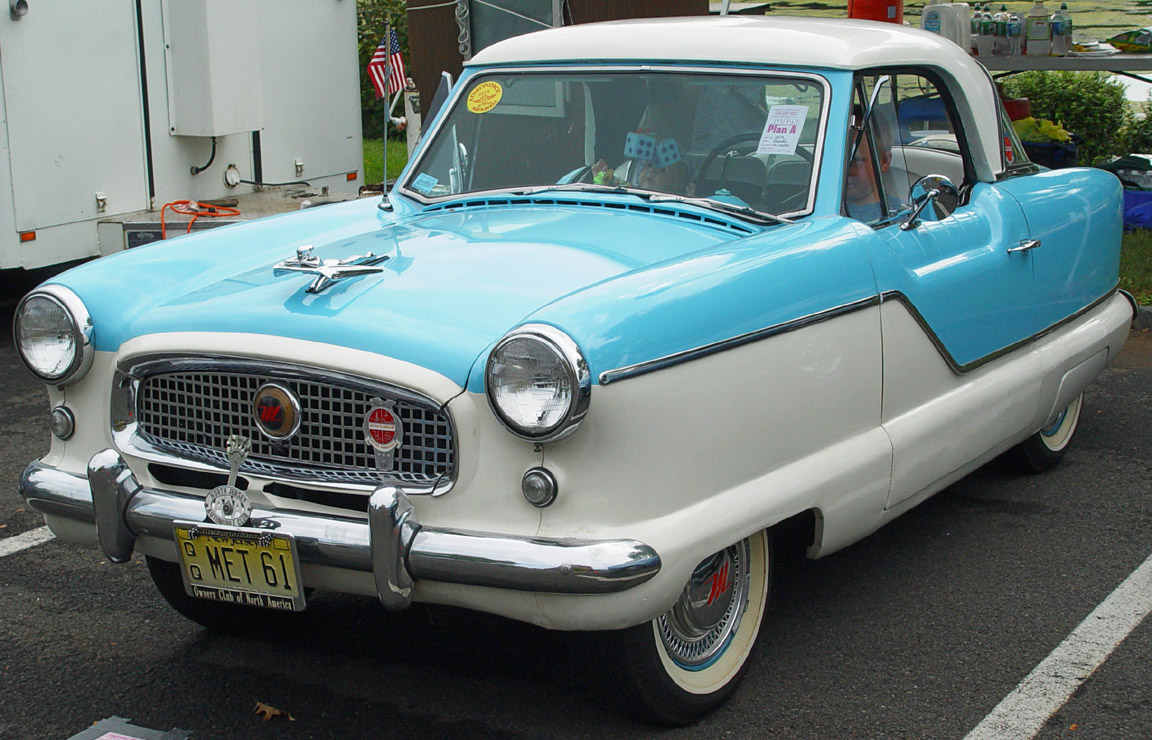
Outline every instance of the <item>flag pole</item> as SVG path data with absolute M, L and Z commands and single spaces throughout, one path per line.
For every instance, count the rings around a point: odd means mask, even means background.
M 390 112 L 386 104 L 384 111 L 383 119 L 383 150 L 382 169 L 383 173 L 382 184 L 382 191 L 387 201 L 388 194 L 387 140 Z M 388 101 L 388 82 L 391 77 L 392 54 L 391 47 L 391 28 L 390 17 L 386 15 L 385 32 L 386 57 L 385 68 L 384 100 Z

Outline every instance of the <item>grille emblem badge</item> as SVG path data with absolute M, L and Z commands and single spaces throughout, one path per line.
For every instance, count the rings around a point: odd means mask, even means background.
M 226 454 L 230 464 L 230 470 L 227 483 L 213 488 L 205 499 L 205 508 L 207 519 L 216 524 L 242 527 L 249 522 L 252 510 L 252 505 L 245 492 L 235 486 L 238 470 L 251 451 L 251 440 L 241 435 L 232 434 L 228 438 Z
M 371 398 L 369 411 L 365 416 L 364 424 L 365 440 L 374 450 L 378 470 L 385 471 L 393 469 L 395 450 L 400 446 L 403 436 L 403 425 L 395 410 L 395 401 L 385 401 L 379 398 Z
M 274 441 L 281 442 L 292 438 L 299 430 L 301 422 L 301 413 L 299 400 L 291 390 L 279 384 L 267 383 L 260 387 L 253 396 L 252 407 L 253 417 L 258 428 L 265 436 Z

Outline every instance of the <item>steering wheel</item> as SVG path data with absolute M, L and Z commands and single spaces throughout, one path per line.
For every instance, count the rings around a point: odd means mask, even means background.
M 749 131 L 726 138 L 714 146 L 705 157 L 699 171 L 698 181 L 704 180 L 715 160 L 723 154 L 735 152 L 743 156 L 751 153 L 751 149 L 745 152 L 740 151 L 742 145 L 759 141 L 763 135 L 759 132 Z M 814 163 L 814 152 L 797 145 L 794 154 L 810 163 Z M 718 187 L 722 188 L 726 186 L 724 168 L 722 167 L 718 177 L 719 183 Z M 796 199 L 789 197 L 789 201 Z
M 757 141 L 761 138 L 761 133 L 754 132 L 746 132 L 729 137 L 721 141 L 712 148 L 704 159 L 699 171 L 698 181 L 704 181 L 713 163 L 722 154 L 726 154 L 730 151 L 735 151 L 736 145 Z M 726 184 L 725 179 L 725 168 L 721 166 L 721 171 L 718 178 L 720 188 L 724 188 Z

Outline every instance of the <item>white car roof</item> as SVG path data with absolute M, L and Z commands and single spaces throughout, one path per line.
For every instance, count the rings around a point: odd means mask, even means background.
M 989 181 L 1002 171 L 999 125 L 994 84 L 985 69 L 956 44 L 938 35 L 898 24 L 846 19 L 803 17 L 693 16 L 627 20 L 562 27 L 514 37 L 482 50 L 467 66 L 525 64 L 554 61 L 589 62 L 602 61 L 734 63 L 850 70 L 912 65 L 932 67 L 950 88 L 967 134 L 978 179 Z

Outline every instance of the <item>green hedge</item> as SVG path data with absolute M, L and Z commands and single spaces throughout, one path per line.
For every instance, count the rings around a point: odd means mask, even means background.
M 1099 159 L 1127 153 L 1125 142 L 1132 117 L 1128 109 L 1124 85 L 1109 74 L 1101 72 L 1043 72 L 1029 71 L 1004 78 L 1003 89 L 1009 98 L 1024 97 L 1030 99 L 1032 116 L 1061 123 L 1065 129 L 1080 136 L 1079 160 L 1081 164 L 1091 164 Z

